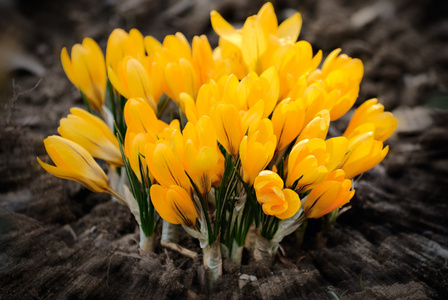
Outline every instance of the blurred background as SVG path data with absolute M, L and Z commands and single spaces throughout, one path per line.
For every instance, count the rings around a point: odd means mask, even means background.
M 334 48 L 342 48 L 342 52 L 363 60 L 365 72 L 356 106 L 374 96 L 398 117 L 400 123 L 396 133 L 388 142 L 392 149 L 383 164 L 363 176 L 352 204 L 353 208 L 341 217 L 339 225 L 329 238 L 329 248 L 322 252 L 306 253 L 305 259 L 290 246 L 289 258 L 301 273 L 284 280 L 279 286 L 286 289 L 284 296 L 329 296 L 325 286 L 331 285 L 339 295 L 347 290 L 352 297 L 374 295 L 378 298 L 416 297 L 447 298 L 448 220 L 448 130 L 448 1 L 440 0 L 319 0 L 272 0 L 280 23 L 298 10 L 302 15 L 303 23 L 299 38 L 310 42 L 315 52 L 322 48 L 325 58 Z M 194 35 L 206 34 L 213 48 L 219 41 L 210 24 L 210 10 L 215 9 L 236 27 L 240 27 L 248 16 L 256 14 L 265 1 L 257 0 L 96 0 L 65 1 L 47 0 L 0 0 L 0 270 L 0 290 L 9 296 L 44 297 L 50 295 L 37 286 L 43 285 L 55 295 L 67 296 L 70 292 L 81 298 L 130 295 L 122 278 L 134 283 L 143 294 L 142 284 L 134 275 L 135 270 L 149 276 L 145 270 L 155 267 L 142 266 L 109 254 L 104 257 L 104 249 L 119 249 L 133 253 L 137 246 L 124 238 L 134 234 L 135 224 L 130 213 L 120 206 L 108 203 L 108 196 L 93 195 L 75 183 L 59 180 L 46 173 L 37 165 L 36 156 L 45 156 L 42 139 L 57 132 L 59 119 L 67 115 L 71 106 L 84 106 L 78 91 L 66 78 L 60 62 L 61 47 L 70 48 L 85 37 L 95 38 L 104 52 L 109 34 L 117 27 L 127 30 L 135 28 L 162 41 L 165 35 L 181 31 L 190 42 Z M 52 282 L 66 273 L 86 276 L 84 282 L 76 288 L 75 279 L 65 278 L 69 291 Z M 112 270 L 122 272 L 107 279 L 116 284 L 114 293 L 109 294 L 106 278 L 112 261 Z M 172 282 L 181 282 L 182 291 L 190 288 L 181 278 L 186 273 L 180 273 Z M 349 121 L 349 114 L 334 126 L 341 131 Z M 43 276 L 33 280 L 27 270 L 34 270 Z M 313 277 L 313 285 L 304 288 L 307 276 Z M 194 263 L 177 263 L 186 269 Z M 101 262 L 90 268 L 93 258 Z M 268 290 L 261 290 L 260 295 L 270 295 Z M 172 286 L 166 289 L 176 294 Z

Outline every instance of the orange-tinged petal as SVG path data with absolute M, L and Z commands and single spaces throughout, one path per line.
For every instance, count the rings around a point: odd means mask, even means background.
M 162 185 L 166 187 L 173 185 L 179 185 L 187 191 L 193 191 L 188 177 L 185 173 L 184 169 L 181 164 L 175 156 L 167 141 L 160 140 L 155 144 L 147 144 L 146 146 L 145 153 L 146 161 L 150 171 L 158 182 Z
M 351 180 L 345 178 L 343 170 L 336 170 L 329 174 L 329 175 L 325 182 L 313 189 L 307 197 L 304 208 L 305 213 L 308 218 L 318 218 L 348 203 L 353 196 L 355 191 L 350 191 L 351 187 Z
M 287 210 L 284 212 L 275 216 L 278 218 L 281 219 L 287 219 L 295 215 L 300 208 L 301 206 L 301 202 L 298 194 L 292 190 L 290 189 L 284 189 L 283 191 L 285 198 L 285 199 L 288 204 Z
M 178 219 L 182 225 L 189 227 L 195 226 L 198 218 L 198 214 L 189 193 L 182 188 L 176 185 L 174 185 L 169 188 L 166 194 L 167 203 L 171 208 L 173 212 L 177 215 Z
M 285 199 L 284 193 L 282 192 L 283 182 L 280 177 L 276 173 L 269 171 L 262 171 L 259 175 L 255 180 L 254 187 L 256 192 L 257 200 L 262 206 L 264 213 L 268 215 L 273 215 L 280 214 L 286 211 L 287 207 L 287 203 Z
M 150 191 L 151 200 L 153 204 L 155 209 L 162 219 L 170 223 L 175 224 L 181 224 L 177 214 L 167 202 L 167 193 L 169 189 L 168 187 L 165 187 L 155 184 L 151 186 Z

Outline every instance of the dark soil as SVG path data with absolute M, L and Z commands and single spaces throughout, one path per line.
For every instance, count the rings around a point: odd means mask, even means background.
M 283 253 L 272 266 L 253 263 L 246 258 L 240 269 L 228 262 L 224 262 L 224 275 L 213 292 L 208 295 L 201 286 L 203 272 L 200 259 L 192 260 L 164 248 L 157 248 L 154 255 L 141 257 L 138 253 L 138 232 L 133 217 L 127 208 L 111 201 L 107 195 L 93 194 L 75 183 L 58 179 L 40 169 L 35 156 L 46 157 L 42 139 L 56 132 L 59 119 L 67 115 L 71 106 L 83 106 L 79 94 L 64 75 L 59 58 L 61 47 L 70 47 L 86 36 L 96 39 L 104 49 L 109 34 L 115 28 L 139 28 L 144 35 L 152 35 L 159 39 L 180 30 L 190 39 L 195 34 L 208 33 L 211 43 L 218 43 L 209 23 L 209 9 L 216 9 L 235 24 L 241 24 L 247 16 L 258 11 L 263 1 L 211 1 L 201 0 L 163 1 L 147 0 L 113 1 L 20 1 L 0 1 L 0 116 L 0 299 L 141 299 L 145 298 L 232 299 L 244 298 L 281 299 L 301 298 L 308 299 L 448 299 L 448 114 L 448 6 L 446 1 L 414 0 L 380 1 L 334 1 L 290 0 L 274 1 L 279 20 L 287 17 L 293 8 L 299 10 L 304 19 L 301 37 L 326 54 L 340 46 L 343 52 L 363 60 L 365 71 L 358 104 L 375 96 L 399 117 L 400 123 L 397 133 L 389 141 L 390 153 L 382 164 L 364 175 L 356 185 L 356 194 L 351 203 L 352 208 L 340 217 L 334 228 L 325 236 L 319 234 L 319 222 L 310 222 L 305 242 L 300 248 L 296 236 L 288 236 L 282 243 Z M 181 245 L 199 252 L 199 244 L 180 230 Z M 335 133 L 347 123 L 348 117 L 335 124 Z M 359 18 L 363 13 L 372 20 Z

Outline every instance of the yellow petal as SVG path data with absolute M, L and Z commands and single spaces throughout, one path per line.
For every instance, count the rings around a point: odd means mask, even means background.
M 241 47 L 243 55 L 244 60 L 249 68 L 250 71 L 254 71 L 258 73 L 261 73 L 259 61 L 261 57 L 265 51 L 267 47 L 267 43 L 268 39 L 266 34 L 263 29 L 263 26 L 259 17 L 257 16 L 250 16 L 246 21 L 242 29 L 242 43 Z
M 234 106 L 229 104 L 219 104 L 216 108 L 213 115 L 212 121 L 213 121 L 217 136 L 217 138 L 220 143 L 226 150 L 230 154 L 235 157 L 238 153 L 240 143 L 244 135 L 241 125 L 238 119 L 239 117 L 238 112 Z
M 296 42 L 300 33 L 301 28 L 302 24 L 302 19 L 300 13 L 296 12 L 294 15 L 287 19 L 279 25 L 277 33 L 278 37 L 292 43 Z
M 78 88 L 79 88 L 79 86 L 75 71 L 74 71 L 72 63 L 68 54 L 67 49 L 68 48 L 64 47 L 61 52 L 61 60 L 63 68 L 67 76 L 72 83 L 72 84 Z
M 271 2 L 266 2 L 259 11 L 257 15 L 259 16 L 262 22 L 264 31 L 268 34 L 270 34 L 277 35 L 277 31 L 278 23 L 277 19 L 273 6 Z
M 275 109 L 272 116 L 272 120 L 274 132 L 278 139 L 277 151 L 281 151 L 293 141 L 298 135 L 302 129 L 304 120 L 304 108 L 302 103 L 298 101 L 294 101 L 287 99 L 279 103 Z
M 127 126 L 129 131 L 141 133 L 141 132 L 148 133 L 152 133 L 156 134 L 161 128 L 160 123 L 155 114 L 154 111 L 147 102 L 142 99 L 136 98 L 130 98 L 126 103 L 124 110 L 124 115 Z
M 262 116 L 264 118 L 268 117 L 272 112 L 277 103 L 279 97 L 280 89 L 280 83 L 278 74 L 276 68 L 272 66 L 262 73 L 260 77 L 260 82 L 264 90 L 263 100 L 265 103 L 264 112 Z
M 242 43 L 242 39 L 241 35 L 236 32 L 235 28 L 226 21 L 217 11 L 213 10 L 210 14 L 212 27 L 217 34 L 224 39 L 232 43 L 238 47 L 241 48 Z
M 79 183 L 90 190 L 94 192 L 103 193 L 101 192 L 106 192 L 106 191 L 103 187 L 98 185 L 91 181 L 87 180 L 86 180 L 74 172 L 60 168 L 47 164 L 43 162 L 37 156 L 37 159 L 40 165 L 49 173 L 59 178 L 74 181 Z
M 329 161 L 327 165 L 327 168 L 330 172 L 341 167 L 343 158 L 347 152 L 348 150 L 348 142 L 347 138 L 343 137 L 334 137 L 336 138 L 331 138 L 326 141 L 326 149 L 329 154 Z
M 68 115 L 67 118 L 61 119 L 58 131 L 61 136 L 77 143 L 83 147 L 93 156 L 104 160 L 116 166 L 122 166 L 123 163 L 120 151 L 118 147 L 118 142 L 116 138 L 103 121 L 97 117 L 81 109 L 74 108 L 70 110 L 75 114 Z

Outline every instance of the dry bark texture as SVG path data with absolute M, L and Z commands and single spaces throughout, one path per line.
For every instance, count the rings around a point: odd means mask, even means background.
M 311 299 L 448 299 L 448 140 L 447 127 L 448 89 L 448 26 L 446 1 L 408 0 L 388 1 L 298 1 L 286 0 L 274 1 L 280 20 L 290 15 L 292 9 L 299 9 L 304 19 L 301 37 L 326 54 L 340 46 L 344 53 L 363 59 L 365 71 L 358 103 L 377 96 L 388 110 L 394 110 L 401 120 L 398 133 L 389 140 L 390 154 L 382 164 L 364 175 L 357 186 L 351 209 L 340 217 L 335 227 L 325 236 L 319 234 L 319 222 L 311 222 L 301 248 L 295 236 L 289 236 L 281 243 L 283 255 L 271 266 L 250 261 L 244 252 L 241 269 L 228 261 L 224 261 L 222 278 L 211 295 L 204 292 L 204 273 L 200 256 L 194 260 L 159 247 L 154 255 L 142 258 L 138 253 L 138 231 L 130 211 L 103 195 L 93 194 L 76 184 L 52 177 L 38 166 L 35 156 L 45 157 L 42 139 L 56 132 L 59 119 L 67 115 L 71 106 L 83 106 L 79 94 L 64 76 L 59 60 L 60 49 L 81 41 L 86 35 L 96 39 L 103 48 L 112 29 L 137 27 L 145 34 L 160 39 L 181 29 L 189 39 L 195 34 L 207 33 L 215 46 L 217 41 L 209 23 L 209 9 L 217 9 L 236 26 L 260 8 L 263 1 L 171 1 L 139 0 L 117 1 L 23 1 L 0 2 L 0 41 L 1 117 L 0 138 L 0 299 L 185 299 L 204 299 L 210 297 L 221 299 L 253 298 L 266 299 L 302 298 Z M 181 231 L 180 244 L 199 253 L 198 243 Z M 334 134 L 343 129 L 350 118 L 346 117 L 335 124 Z

